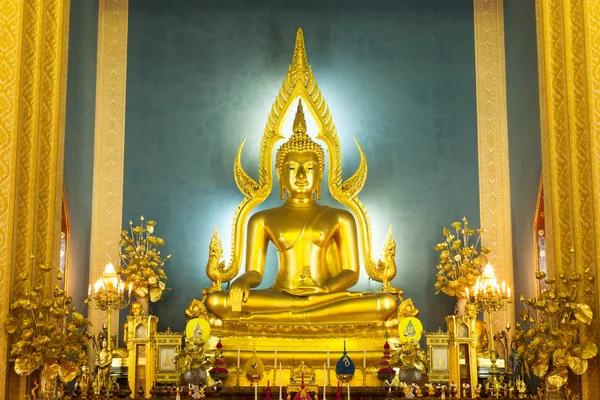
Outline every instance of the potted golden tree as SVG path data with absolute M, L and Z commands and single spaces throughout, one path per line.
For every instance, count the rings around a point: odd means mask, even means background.
M 457 299 L 457 308 L 455 312 L 459 315 L 463 315 L 467 301 L 465 289 L 473 287 L 477 280 L 481 276 L 485 262 L 485 256 L 490 251 L 482 245 L 481 240 L 484 229 L 470 229 L 468 219 L 464 216 L 462 222 L 452 222 L 452 229 L 444 227 L 443 232 L 445 240 L 434 247 L 440 254 L 440 259 L 437 268 L 437 279 L 435 284 L 436 294 L 442 292 Z M 473 237 L 477 231 L 477 238 Z
M 146 221 L 141 215 L 139 225 L 134 227 L 130 220 L 130 230 L 122 230 L 120 243 L 121 251 L 121 265 L 118 272 L 123 275 L 126 286 L 132 285 L 132 290 L 136 297 L 136 301 L 142 304 L 144 316 L 149 314 L 149 302 L 158 302 L 166 289 L 167 276 L 164 270 L 165 263 L 172 255 L 162 256 L 160 249 L 166 243 L 163 239 L 154 235 L 156 222 L 151 220 Z
M 183 371 L 181 379 L 182 378 L 183 383 L 199 386 L 206 382 L 207 370 L 211 365 L 214 357 L 209 352 L 206 342 L 200 337 L 194 337 L 189 339 L 186 338 L 185 346 L 175 357 L 175 359 L 178 364 L 180 371 Z
M 577 273 L 561 274 L 556 278 L 547 277 L 545 272 L 536 273 L 537 280 L 544 280 L 546 287 L 537 297 L 525 299 L 522 295 L 520 299 L 525 309 L 519 313 L 523 322 L 517 324 L 514 341 L 517 346 L 517 356 L 530 366 L 534 374 L 542 379 L 546 397 L 564 398 L 564 393 L 569 377 L 569 371 L 576 375 L 582 375 L 587 371 L 588 361 L 596 356 L 598 350 L 591 331 L 591 326 L 594 316 L 590 306 L 594 298 L 594 276 L 589 268 L 581 274 Z
M 43 283 L 33 284 L 28 273 L 22 272 L 16 279 L 24 286 L 11 304 L 6 328 L 12 343 L 9 358 L 16 373 L 23 376 L 34 376 L 33 390 L 39 399 L 53 399 L 61 396 L 63 392 L 63 384 L 73 381 L 87 362 L 85 347 L 88 343 L 87 326 L 92 324 L 71 306 L 72 300 L 58 285 L 50 292 Z M 52 271 L 52 265 L 39 264 L 36 269 L 44 275 Z M 55 278 L 62 280 L 62 273 L 59 269 Z M 42 278 L 42 283 L 50 280 Z
M 408 340 L 408 341 L 400 345 L 391 356 L 391 364 L 399 368 L 399 379 L 400 381 L 408 384 L 421 382 L 425 371 L 428 360 L 428 357 L 426 352 L 420 348 L 419 343 L 413 340 Z

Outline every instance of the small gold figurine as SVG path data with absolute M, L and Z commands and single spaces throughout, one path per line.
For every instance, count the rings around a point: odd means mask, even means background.
M 77 385 L 83 394 L 87 394 L 87 393 L 89 389 L 89 383 L 90 371 L 88 366 L 84 364 L 81 368 L 81 374 L 78 380 Z
M 112 362 L 112 352 L 108 348 L 108 342 L 106 337 L 102 337 L 101 342 L 101 349 L 98 354 L 95 362 L 96 368 L 96 381 L 95 394 L 100 394 L 100 389 L 105 389 L 110 393 L 111 387 L 110 373 L 110 369 Z

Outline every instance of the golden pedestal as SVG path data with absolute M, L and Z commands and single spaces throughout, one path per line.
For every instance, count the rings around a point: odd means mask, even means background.
M 265 366 L 265 372 L 258 382 L 259 386 L 266 386 L 268 382 L 276 388 L 279 384 L 279 365 L 281 364 L 282 385 L 286 387 L 290 384 L 292 371 L 299 368 L 302 362 L 314 375 L 316 385 L 322 388 L 326 372 L 328 386 L 337 386 L 335 366 L 343 352 L 345 342 L 348 355 L 355 364 L 356 372 L 350 386 L 382 386 L 377 376 L 385 342 L 386 327 L 383 323 L 358 325 L 259 325 L 226 323 L 220 326 L 213 326 L 209 340 L 210 347 L 215 348 L 220 337 L 223 353 L 230 372 L 224 386 L 250 386 L 250 381 L 243 371 L 244 366 L 255 350 Z M 397 334 L 387 340 L 393 348 L 400 343 Z M 397 332 L 397 327 L 388 322 L 388 332 Z M 238 352 L 241 371 L 236 375 Z M 295 383 L 300 385 L 300 376 L 297 374 Z M 309 384 L 308 377 L 305 373 L 305 385 Z M 362 371 L 366 360 L 366 374 Z M 327 368 L 329 355 L 329 368 Z
M 127 338 L 126 338 L 128 354 L 128 378 L 129 386 L 132 392 L 131 398 L 135 397 L 137 389 L 140 385 L 144 388 L 146 399 L 151 397 L 150 391 L 155 384 L 156 374 L 156 338 L 158 317 L 154 316 L 130 316 L 127 317 Z

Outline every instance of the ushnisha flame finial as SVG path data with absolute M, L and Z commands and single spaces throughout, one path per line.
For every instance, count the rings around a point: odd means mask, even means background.
M 300 98 L 299 100 L 297 110 L 294 121 L 293 126 L 293 130 L 292 128 L 293 133 L 298 133 L 302 134 L 307 132 L 306 122 L 303 110 L 302 104 L 302 100 Z

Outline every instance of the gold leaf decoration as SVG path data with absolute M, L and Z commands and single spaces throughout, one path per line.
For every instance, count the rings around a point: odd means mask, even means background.
M 592 358 L 596 356 L 598 351 L 597 345 L 591 341 L 585 341 L 587 342 L 579 343 L 574 349 L 574 354 L 582 359 L 587 360 Z
M 588 325 L 591 323 L 593 317 L 593 313 L 589 305 L 585 304 L 577 303 L 573 305 L 574 307 L 574 313 L 576 318 L 581 322 Z
M 59 365 L 59 377 L 62 382 L 71 382 L 76 378 L 77 374 L 77 365 L 73 362 L 68 360 L 64 360 Z
M 89 322 L 71 306 L 72 298 L 66 295 L 66 291 L 57 286 L 48 295 L 44 291 L 44 285 L 40 283 L 31 288 L 31 282 L 26 282 L 21 291 L 15 294 L 16 300 L 11 304 L 6 329 L 12 343 L 9 356 L 9 361 L 14 363 L 13 368 L 17 374 L 26 376 L 36 372 L 42 373 L 48 379 L 53 379 L 60 375 L 61 379 L 72 380 L 81 366 L 87 362 L 87 356 L 84 348 L 87 344 L 87 334 L 86 329 Z M 52 265 L 38 265 L 39 270 L 43 273 L 47 273 L 53 269 Z M 48 281 L 44 278 L 40 277 L 40 281 Z
M 42 271 L 46 272 L 51 270 L 52 269 L 52 265 L 50 264 L 37 264 L 37 267 Z
M 164 268 L 164 264 L 172 256 L 168 255 L 163 257 L 160 251 L 160 247 L 164 246 L 165 242 L 163 239 L 154 235 L 155 229 L 157 224 L 152 219 L 146 222 L 142 215 L 140 218 L 140 225 L 136 226 L 130 221 L 130 229 L 121 231 L 121 239 L 119 243 L 121 250 L 121 264 L 118 269 L 118 273 L 123 275 L 126 288 L 131 285 L 133 293 L 138 297 L 144 297 L 149 295 L 152 302 L 158 301 L 162 296 L 163 291 L 166 290 L 165 284 L 167 277 Z
M 591 339 L 580 334 L 589 325 L 594 323 L 594 314 L 590 306 L 594 300 L 595 291 L 594 278 L 590 270 L 586 268 L 583 274 L 572 272 L 558 275 L 558 279 L 551 277 L 545 278 L 547 286 L 536 298 L 526 299 L 521 295 L 521 301 L 525 308 L 520 314 L 523 319 L 523 324 L 517 326 L 514 337 L 514 342 L 518 349 L 518 355 L 527 365 L 531 365 L 535 375 L 543 377 L 548 373 L 559 385 L 564 385 L 568 376 L 567 372 L 557 377 L 558 372 L 569 369 L 576 375 L 584 374 L 588 367 L 588 361 L 596 356 L 598 352 L 597 344 Z M 550 364 L 554 367 L 554 371 L 548 372 L 548 368 Z M 544 274 L 539 274 L 537 279 L 544 279 Z M 578 271 L 574 266 L 571 271 Z
M 25 357 L 20 357 L 15 360 L 14 365 L 14 369 L 17 374 L 22 375 L 29 375 L 34 372 L 37 367 L 33 365 L 31 358 L 27 356 L 23 356 Z
M 556 351 L 555 351 L 553 355 L 553 364 L 556 366 L 563 366 L 563 367 L 568 365 L 567 360 L 568 352 L 564 349 L 560 349 Z M 539 375 L 537 376 L 541 376 L 543 375 Z
M 568 363 L 569 368 L 577 375 L 581 375 L 585 373 L 587 371 L 588 365 L 588 361 L 572 355 L 568 355 L 567 357 Z
M 538 363 L 533 365 L 533 371 L 536 376 L 543 376 L 547 373 L 549 366 L 548 362 L 540 362 Z
M 59 365 L 57 361 L 55 360 L 47 360 L 44 365 L 43 372 L 45 379 L 50 380 L 54 379 L 55 378 L 59 375 Z
M 453 222 L 451 225 L 453 230 L 446 227 L 443 228 L 444 241 L 433 247 L 440 252 L 440 258 L 437 268 L 437 280 L 435 284 L 436 293 L 442 292 L 450 296 L 460 298 L 464 298 L 466 294 L 466 289 L 471 287 L 476 283 L 477 278 L 481 276 L 485 262 L 485 250 L 481 244 L 481 236 L 484 230 L 480 229 L 476 231 L 469 228 L 468 218 L 464 217 L 462 222 Z M 477 232 L 478 236 L 474 239 L 471 237 Z

